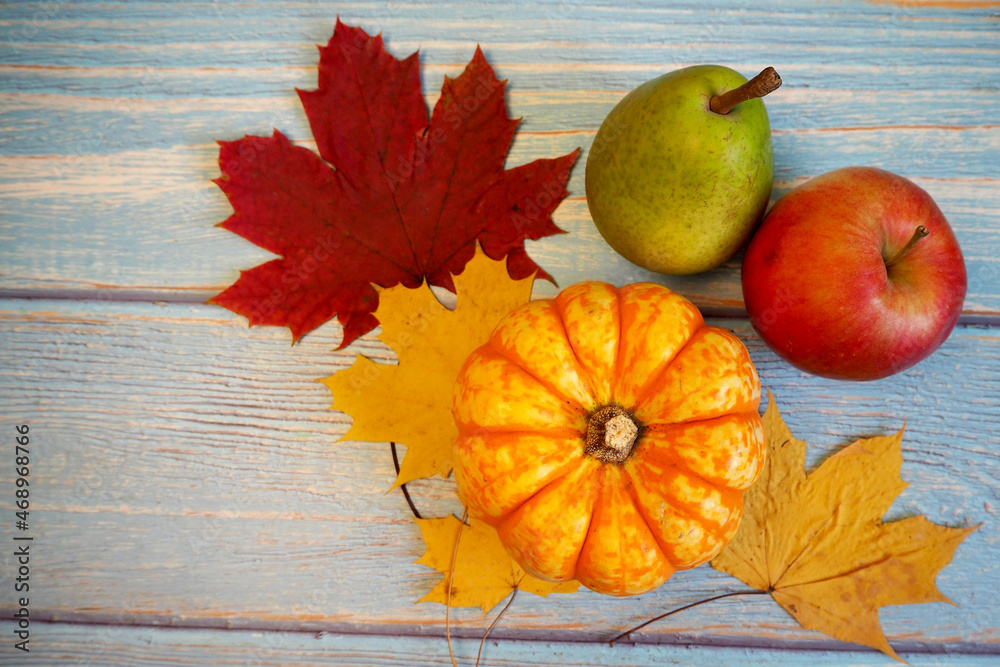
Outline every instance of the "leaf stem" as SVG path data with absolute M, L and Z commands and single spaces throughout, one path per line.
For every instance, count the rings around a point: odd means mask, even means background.
M 781 86 L 782 80 L 773 67 L 767 67 L 756 76 L 739 87 L 722 94 L 713 96 L 710 100 L 709 107 L 711 111 L 722 115 L 726 114 L 742 102 L 755 98 L 763 97 L 772 92 Z
M 418 519 L 422 519 L 422 517 L 416 508 L 404 483 L 399 486 L 414 516 Z M 390 442 L 394 466 L 397 476 L 400 474 L 400 466 L 395 442 Z
M 486 640 L 493 628 L 511 605 L 519 589 L 515 587 L 507 603 L 488 627 L 481 641 L 475 665 L 479 667 L 482 651 Z
M 738 591 L 719 595 L 698 601 L 667 612 L 649 620 L 622 633 L 609 641 L 609 645 L 613 647 L 615 643 L 635 632 L 653 623 L 688 609 L 710 602 L 726 598 L 744 595 L 753 595 L 770 594 L 771 590 L 758 590 Z
M 468 516 L 468 510 L 465 508 L 456 537 L 454 549 L 451 564 L 448 575 L 448 582 L 446 604 L 446 639 L 451 660 L 453 667 L 457 667 L 450 636 L 450 613 L 454 574 L 462 530 L 466 524 Z

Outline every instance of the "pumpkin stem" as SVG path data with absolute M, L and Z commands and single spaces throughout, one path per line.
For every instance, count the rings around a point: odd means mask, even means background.
M 594 412 L 589 419 L 586 437 L 585 453 L 592 456 L 605 463 L 623 463 L 631 453 L 639 434 L 639 425 L 630 414 L 618 405 L 608 405 Z

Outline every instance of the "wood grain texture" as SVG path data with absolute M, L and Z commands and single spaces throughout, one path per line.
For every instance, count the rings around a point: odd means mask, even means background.
M 137 667 L 153 667 L 167 665 L 233 665 L 261 667 L 303 667 L 316 665 L 382 667 L 448 667 L 452 665 L 444 638 L 400 636 L 387 640 L 384 636 L 302 632 L 274 632 L 175 628 L 160 629 L 97 625 L 47 624 L 37 625 L 38 647 L 20 659 L 19 665 L 87 665 L 121 663 Z M 612 648 L 603 642 L 571 642 L 495 640 L 491 637 L 482 648 L 482 665 L 497 667 L 529 667 L 556 664 L 566 667 L 647 667 L 653 665 L 696 665 L 799 666 L 834 667 L 843 665 L 885 667 L 888 658 L 873 651 L 771 651 L 752 648 L 728 648 L 692 646 L 660 646 L 619 644 Z M 903 653 L 901 657 L 910 664 L 923 667 L 988 665 L 989 656 L 947 653 Z M 458 665 L 473 665 L 479 653 L 480 638 L 456 638 L 452 643 Z M 10 622 L 0 622 L 0 633 L 10 634 Z
M 6 293 L 58 294 L 71 289 L 164 290 L 172 301 L 186 292 L 203 301 L 237 279 L 239 272 L 274 257 L 215 225 L 229 215 L 232 209 L 210 179 L 218 176 L 217 151 L 209 146 L 183 147 L 129 151 L 85 157 L 0 157 L 0 169 L 8 173 L 0 188 L 0 199 L 9 221 L 4 225 L 8 238 L 0 249 L 3 266 L 0 287 Z M 625 261 L 605 244 L 591 221 L 583 195 L 584 153 L 578 161 L 569 185 L 571 196 L 556 211 L 554 221 L 570 234 L 527 243 L 529 252 L 563 286 L 595 276 L 619 284 L 651 279 L 683 293 L 700 306 L 742 307 L 738 255 L 718 269 L 692 277 L 661 276 Z M 950 220 L 964 249 L 970 282 L 964 313 L 998 315 L 1000 306 L 1000 180 L 912 178 L 933 196 Z M 574 135 L 534 135 L 519 139 L 509 164 L 566 153 L 581 144 Z M 777 182 L 772 200 L 807 179 Z M 826 164 L 829 169 L 844 165 L 843 161 Z M 816 132 L 817 141 L 834 141 Z
M 740 0 L 472 2 L 127 2 L 0 2 L 0 402 L 0 430 L 27 421 L 34 439 L 32 517 L 38 540 L 32 563 L 32 655 L 12 651 L 10 622 L 0 622 L 0 664 L 448 664 L 442 606 L 413 603 L 438 581 L 436 573 L 414 563 L 423 547 L 401 495 L 386 492 L 395 476 L 386 444 L 336 442 L 349 423 L 316 380 L 350 364 L 357 352 L 390 363 L 393 356 L 370 335 L 338 353 L 339 327 L 327 324 L 292 347 L 286 329 L 247 328 L 242 317 L 199 304 L 272 255 L 215 226 L 231 209 L 211 180 L 219 174 L 215 141 L 280 129 L 302 146 L 316 148 L 293 89 L 316 85 L 317 44 L 327 43 L 336 17 L 384 35 L 390 52 L 401 57 L 420 49 L 424 98 L 434 104 L 444 76 L 457 76 L 479 43 L 507 86 L 510 114 L 523 118 L 507 165 L 584 148 L 555 221 L 570 233 L 528 245 L 528 252 L 564 286 L 586 278 L 624 283 L 653 279 L 680 291 L 711 313 L 742 314 L 738 256 L 716 271 L 683 279 L 653 275 L 610 252 L 590 222 L 583 191 L 585 155 L 604 116 L 629 90 L 664 71 L 704 62 L 724 63 L 748 75 L 773 64 L 785 83 L 768 101 L 778 178 L 772 200 L 806 179 L 849 164 L 871 164 L 908 176 L 931 193 L 951 222 L 964 248 L 971 278 L 964 322 L 1000 323 L 1000 25 L 996 2 L 886 2 L 790 0 L 771 7 Z M 932 358 L 899 376 L 869 384 L 830 382 L 794 371 L 768 351 L 742 318 L 716 320 L 743 338 L 792 430 L 809 441 L 810 467 L 855 437 L 895 431 L 905 418 L 903 479 L 911 484 L 888 514 L 893 519 L 920 513 L 949 526 L 983 522 L 937 579 L 939 588 L 957 603 L 885 608 L 880 616 L 891 643 L 914 664 L 985 664 L 1000 655 L 1000 564 L 996 560 L 1000 498 L 1000 330 L 962 325 Z M 587 592 L 547 600 L 521 593 L 487 644 L 484 664 L 885 664 L 888 659 L 804 630 L 766 596 L 735 599 L 694 609 L 636 635 L 637 645 L 609 648 L 600 642 L 662 611 L 742 586 L 730 577 L 702 566 L 637 599 L 610 599 Z M 452 480 L 432 479 L 409 484 L 420 511 L 436 517 L 457 509 Z M 469 665 L 491 617 L 459 609 L 452 616 L 459 660 Z M 10 591 L 11 553 L 0 549 L 0 591 Z M 9 509 L 12 481 L 2 477 L 0 507 Z M 0 593 L 0 617 L 8 617 L 13 598 Z M 553 295 L 557 288 L 539 283 L 535 295 Z
M 1000 47 L 989 7 L 953 10 L 849 2 L 818 23 L 815 5 L 800 2 L 765 10 L 739 3 L 677 4 L 644 3 L 624 11 L 612 3 L 566 1 L 525 5 L 337 5 L 342 18 L 385 33 L 391 51 L 400 56 L 421 48 L 424 91 L 433 104 L 443 76 L 459 73 L 478 41 L 509 86 L 511 114 L 524 117 L 509 165 L 589 146 L 603 117 L 628 90 L 656 74 L 687 64 L 722 60 L 748 74 L 770 63 L 784 74 L 785 86 L 768 100 L 774 131 L 777 183 L 773 199 L 808 178 L 847 164 L 871 164 L 911 177 L 938 200 L 967 251 L 972 286 L 965 313 L 1000 317 Z M 201 301 L 270 255 L 212 226 L 228 216 L 229 206 L 209 181 L 218 174 L 214 141 L 279 128 L 299 143 L 313 148 L 309 129 L 292 89 L 315 86 L 316 43 L 326 43 L 332 26 L 328 9 L 300 3 L 220 3 L 186 6 L 187 18 L 158 3 L 132 3 L 110 15 L 98 5 L 10 5 L 0 23 L 0 91 L 0 204 L 7 213 L 8 242 L 0 246 L 0 288 L 5 294 L 62 296 L 68 291 L 115 287 L 111 298 L 147 293 L 147 298 Z M 556 220 L 572 235 L 529 245 L 532 256 L 564 286 L 598 273 L 616 283 L 652 278 L 684 292 L 700 305 L 740 311 L 739 257 L 716 271 L 693 278 L 665 278 L 633 266 L 610 251 L 593 228 L 583 199 L 583 154 L 568 185 L 575 199 L 561 207 Z
M 444 619 L 440 604 L 413 604 L 437 580 L 434 572 L 412 563 L 423 552 L 419 533 L 401 496 L 385 493 L 395 479 L 386 445 L 337 441 L 350 418 L 329 410 L 329 392 L 314 379 L 350 364 L 358 352 L 389 362 L 392 355 L 369 335 L 348 351 L 332 352 L 340 332 L 325 326 L 290 349 L 288 332 L 275 328 L 245 328 L 234 314 L 201 305 L 12 300 L 0 304 L 0 395 L 7 408 L 1 423 L 29 422 L 40 451 L 33 466 L 34 518 L 44 547 L 37 556 L 38 591 L 33 593 L 33 618 L 52 620 L 440 636 Z M 885 610 L 882 615 L 888 637 L 903 650 L 994 651 L 1000 637 L 992 609 L 1000 602 L 1000 566 L 992 556 L 1000 539 L 993 516 L 1000 503 L 1000 459 L 991 427 L 1000 420 L 1000 331 L 962 327 L 935 356 L 905 373 L 878 383 L 838 383 L 800 374 L 775 358 L 743 320 L 720 320 L 746 341 L 766 388 L 772 389 L 792 430 L 810 440 L 810 466 L 855 437 L 894 431 L 906 419 L 903 478 L 911 484 L 889 514 L 894 518 L 925 512 L 933 520 L 953 525 L 986 524 L 965 543 L 937 583 L 960 608 L 925 605 Z M 605 598 L 589 592 L 542 599 L 523 594 L 496 631 L 498 637 L 598 641 L 666 609 L 742 586 L 727 576 L 705 567 L 680 574 L 655 592 L 632 599 Z M 837 642 L 802 629 L 767 597 L 693 609 L 670 624 L 642 632 L 641 641 L 837 649 Z M 410 488 L 425 517 L 458 510 L 451 479 L 415 482 Z M 486 621 L 475 611 L 457 610 L 452 616 L 458 634 L 476 635 Z M 0 498 L 12 497 L 10 480 L 1 481 Z

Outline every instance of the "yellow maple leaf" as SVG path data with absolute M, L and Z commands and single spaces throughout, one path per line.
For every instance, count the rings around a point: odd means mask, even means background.
M 438 570 L 446 576 L 418 602 L 432 601 L 456 607 L 481 607 L 484 614 L 517 589 L 545 597 L 551 593 L 571 593 L 578 590 L 579 582 L 547 582 L 529 575 L 507 555 L 494 528 L 473 519 L 467 527 L 458 519 L 451 515 L 436 519 L 416 519 L 427 548 L 424 555 L 415 562 Z M 455 552 L 456 539 L 459 547 Z
M 793 437 L 770 396 L 763 422 L 768 441 L 768 461 L 757 483 L 744 495 L 745 513 L 736 535 L 712 562 L 713 568 L 731 574 L 755 589 L 770 591 L 774 599 L 806 628 L 816 630 L 843 641 L 857 642 L 877 649 L 901 661 L 884 636 L 877 613 L 882 606 L 938 601 L 951 602 L 936 588 L 935 576 L 951 559 L 957 547 L 976 527 L 952 528 L 936 525 L 921 515 L 884 524 L 881 519 L 906 484 L 900 477 L 902 429 L 894 435 L 858 440 L 829 458 L 808 476 L 804 469 L 806 443 Z
M 456 308 L 451 311 L 439 302 L 426 283 L 416 290 L 400 286 L 380 291 L 378 308 L 375 315 L 383 327 L 378 337 L 396 353 L 399 364 L 381 364 L 359 355 L 352 366 L 322 380 L 335 396 L 332 408 L 349 414 L 353 419 L 353 425 L 341 439 L 380 442 L 391 441 L 406 445 L 407 451 L 393 488 L 412 480 L 438 474 L 446 477 L 452 469 L 452 446 L 458 435 L 451 413 L 452 390 L 459 370 L 468 355 L 487 340 L 500 319 L 517 306 L 529 301 L 534 277 L 517 280 L 510 279 L 505 260 L 493 261 L 479 247 L 461 274 L 454 276 L 457 298 Z

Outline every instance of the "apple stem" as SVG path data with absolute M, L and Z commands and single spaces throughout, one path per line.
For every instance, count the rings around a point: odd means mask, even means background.
M 908 242 L 896 253 L 890 258 L 885 260 L 886 268 L 890 267 L 907 255 L 920 240 L 929 234 L 929 230 L 924 225 L 919 225 L 915 230 Z
M 767 67 L 756 76 L 739 87 L 711 98 L 709 106 L 711 111 L 723 115 L 727 114 L 740 103 L 751 99 L 763 97 L 772 92 L 781 86 L 782 80 L 773 67 Z

